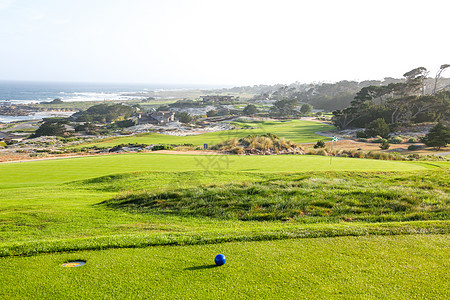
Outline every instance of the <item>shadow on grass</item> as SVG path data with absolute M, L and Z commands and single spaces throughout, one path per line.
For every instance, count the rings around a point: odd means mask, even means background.
M 213 264 L 209 265 L 195 266 L 186 268 L 183 270 L 189 270 L 193 271 L 194 270 L 198 270 L 209 269 L 218 267 L 217 265 Z

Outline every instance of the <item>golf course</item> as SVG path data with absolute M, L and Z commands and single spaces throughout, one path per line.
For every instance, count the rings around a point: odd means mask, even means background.
M 287 120 L 285 121 L 251 121 L 231 122 L 235 129 L 231 130 L 224 130 L 196 135 L 182 136 L 177 136 L 168 134 L 154 133 L 147 133 L 130 136 L 109 138 L 96 143 L 84 144 L 84 146 L 110 147 L 121 144 L 135 143 L 142 144 L 172 144 L 176 145 L 185 144 L 203 145 L 205 143 L 213 145 L 228 139 L 235 138 L 241 138 L 250 135 L 259 135 L 269 132 L 294 142 L 303 143 L 315 142 L 320 139 L 327 141 L 332 139 L 320 135 L 315 132 L 331 130 L 335 127 L 333 126 L 319 123 L 314 121 L 296 120 Z
M 237 155 L 205 155 L 134 153 L 0 164 L 0 268 L 0 298 L 149 298 L 162 299 L 185 298 L 359 298 L 409 298 L 421 295 L 425 298 L 445 298 L 450 294 L 446 283 L 449 279 L 449 162 L 426 162 L 388 161 L 348 158 L 301 155 L 247 156 Z M 65 268 L 61 265 L 72 260 L 86 261 L 86 265 L 76 268 Z M 214 256 L 220 253 L 226 255 L 227 263 L 220 267 L 214 265 Z

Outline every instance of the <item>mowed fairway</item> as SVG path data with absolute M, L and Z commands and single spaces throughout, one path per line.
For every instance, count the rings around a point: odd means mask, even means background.
M 290 155 L 268 156 L 209 155 L 180 155 L 149 153 L 137 154 L 107 155 L 53 160 L 34 161 L 19 163 L 12 163 L 0 164 L 0 171 L 2 175 L 0 179 L 0 188 L 59 183 L 113 174 L 129 172 L 152 171 L 174 172 L 193 171 L 235 171 L 258 172 L 294 172 L 317 171 L 406 171 L 422 170 L 435 167 L 434 164 L 361 159 L 339 158 L 333 158 L 330 164 L 330 157 L 318 156 L 294 156 Z
M 449 164 L 445 162 L 403 162 L 344 158 L 330 158 L 321 156 L 296 156 L 176 155 L 151 153 L 97 156 L 0 164 L 0 299 L 55 298 L 152 298 L 156 299 L 197 298 L 343 298 L 446 298 L 449 289 L 442 287 L 447 280 L 449 236 Z M 239 214 L 226 216 L 210 214 L 213 198 L 222 206 L 241 209 L 247 205 L 255 219 L 243 220 Z M 63 268 L 60 264 L 72 259 L 87 260 L 86 266 L 69 269 Z M 224 267 L 212 267 L 214 255 L 224 253 L 228 260 Z M 294 213 L 283 219 L 268 218 L 267 204 L 272 207 L 274 216 L 285 210 Z M 155 196 L 157 206 L 140 197 L 147 194 Z M 120 200 L 133 199 L 124 206 Z M 163 205 L 166 200 L 173 206 Z
M 174 247 L 153 247 L 141 249 L 121 249 L 57 254 L 26 257 L 0 258 L 0 298 L 5 299 L 335 299 L 449 299 L 450 239 L 448 235 L 410 235 L 404 236 L 345 237 L 238 243 Z M 86 266 L 74 268 L 65 268 L 60 265 L 70 260 L 86 260 Z M 217 253 L 225 254 L 228 262 L 223 266 L 215 268 L 213 260 Z
M 240 138 L 249 135 L 272 133 L 289 140 L 299 143 L 317 142 L 318 139 L 327 141 L 332 139 L 316 134 L 315 132 L 331 130 L 335 127 L 317 122 L 311 121 L 293 120 L 291 121 L 275 121 L 253 122 L 244 122 L 234 123 L 238 129 L 214 132 L 197 135 L 183 136 L 177 136 L 154 133 L 143 134 L 125 137 L 107 139 L 101 142 L 83 145 L 88 146 L 111 147 L 115 145 L 132 143 L 149 144 L 172 144 L 176 145 L 185 144 L 203 145 L 205 142 L 211 145 L 219 143 L 232 138 Z

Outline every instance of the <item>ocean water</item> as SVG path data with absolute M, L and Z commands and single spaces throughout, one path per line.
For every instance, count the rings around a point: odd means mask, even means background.
M 12 116 L 0 115 L 0 123 L 7 123 L 19 121 L 38 120 L 45 118 L 52 117 L 67 117 L 73 114 L 71 113 L 73 112 L 56 112 L 52 113 L 48 112 L 36 112 L 38 113 L 27 115 L 29 116 Z
M 57 82 L 38 82 L 16 81 L 0 81 L 0 105 L 3 103 L 20 104 L 44 102 L 49 102 L 56 98 L 66 101 L 92 101 L 115 100 L 126 100 L 146 98 L 145 94 L 140 94 L 143 93 L 153 91 L 187 89 L 208 88 L 212 87 L 204 87 L 184 85 L 163 85 L 141 84 L 121 84 L 99 83 L 79 83 Z M 0 122 L 7 123 L 16 121 L 41 119 L 45 117 L 67 115 L 67 113 L 52 114 L 46 113 L 38 113 L 28 116 L 10 116 L 0 115 Z
M 162 90 L 190 89 L 199 88 L 195 86 L 171 85 L 133 84 L 88 83 L 47 82 L 6 81 L 0 81 L 0 102 L 9 101 L 13 103 L 27 103 L 46 102 L 51 101 L 57 97 L 64 101 L 81 101 L 116 100 L 126 100 L 144 98 L 144 96 L 134 95 L 129 95 L 135 93 L 139 93 Z

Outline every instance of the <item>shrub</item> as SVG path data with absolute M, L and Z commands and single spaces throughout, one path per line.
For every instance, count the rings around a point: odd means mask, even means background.
M 399 137 L 394 137 L 390 139 L 389 142 L 393 144 L 401 144 L 403 141 L 403 139 Z
M 317 155 L 327 156 L 329 154 L 323 149 L 321 149 L 317 151 Z
M 380 137 L 380 138 L 375 139 L 370 142 L 374 143 L 382 143 L 387 142 L 387 140 L 383 138 Z
M 165 150 L 173 150 L 173 147 L 169 145 L 155 145 L 152 149 L 152 151 Z
M 416 154 L 412 154 L 408 155 L 408 159 L 411 160 L 416 160 L 420 159 L 420 155 L 415 153 Z
M 193 123 L 195 121 L 195 117 L 194 117 L 190 114 L 186 112 L 179 112 L 181 113 L 176 113 L 175 116 L 180 122 L 186 124 Z
M 237 147 L 236 147 L 232 149 L 231 150 L 230 152 L 234 154 L 243 154 L 244 152 L 244 151 L 243 147 L 239 146 Z
M 391 132 L 389 127 L 383 118 L 379 118 L 369 123 L 366 127 L 365 134 L 369 137 L 374 137 L 378 135 L 384 138 L 388 138 Z
M 381 148 L 379 149 L 385 150 L 389 149 L 390 145 L 390 143 L 386 141 L 383 141 L 379 147 Z
M 439 122 L 438 124 L 431 129 L 430 130 L 428 134 L 423 138 L 423 142 L 429 147 L 433 147 L 438 150 L 442 147 L 445 147 L 449 142 L 450 144 L 450 129 L 441 123 Z
M 258 111 L 258 110 L 256 106 L 252 104 L 247 105 L 244 109 L 243 112 L 244 115 L 253 115 L 259 112 Z
M 303 115 L 307 115 L 311 113 L 312 111 L 312 107 L 313 109 L 312 105 L 308 104 L 303 104 L 300 109 L 300 111 L 302 114 Z
M 361 130 L 357 130 L 359 131 L 356 131 L 356 137 L 359 138 L 367 138 L 367 133 L 366 135 L 365 131 Z
M 408 141 L 408 143 L 417 143 L 418 141 L 418 139 L 416 138 L 409 138 Z
M 325 148 L 325 142 L 321 140 L 319 140 L 314 146 L 315 149 L 321 148 Z
M 207 117 L 212 117 L 217 116 L 218 111 L 216 110 L 210 110 L 208 111 L 207 112 Z
M 361 138 L 357 141 L 364 142 L 368 142 L 368 139 L 366 138 Z
M 413 151 L 417 150 L 423 147 L 419 146 L 420 145 L 410 145 L 409 147 L 408 145 L 408 150 Z
M 43 136 L 64 136 L 66 132 L 66 130 L 64 126 L 64 124 L 55 122 L 56 123 L 46 122 L 41 125 L 31 137 L 30 135 L 31 138 Z
M 136 121 L 135 121 L 131 119 L 127 119 L 127 120 L 116 121 L 114 124 L 116 124 L 118 128 L 126 128 L 131 127 L 136 125 Z
M 360 151 L 357 151 L 353 153 L 352 156 L 352 157 L 357 158 L 365 158 L 365 156 L 364 152 Z
M 7 144 L 5 142 L 1 141 L 0 142 L 0 147 L 2 148 L 7 146 Z

